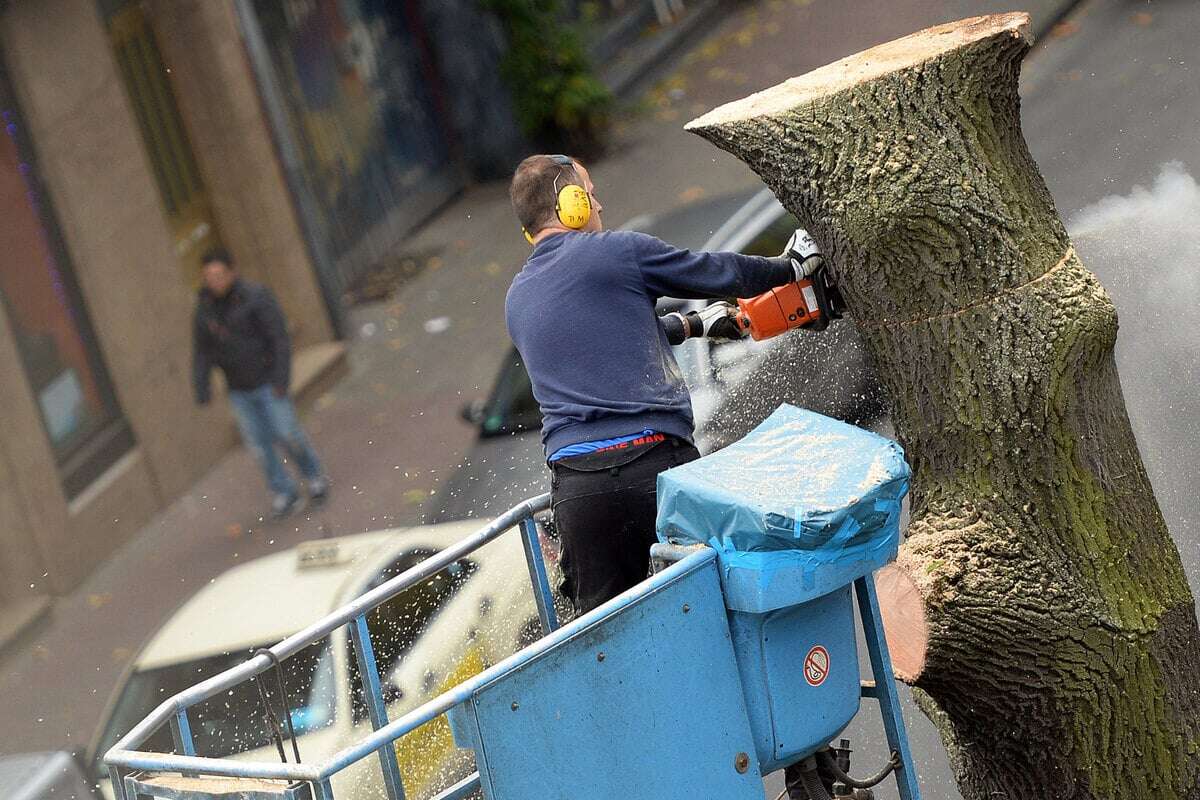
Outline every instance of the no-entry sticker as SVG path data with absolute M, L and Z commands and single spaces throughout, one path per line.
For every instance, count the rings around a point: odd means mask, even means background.
M 829 674 L 830 662 L 828 651 L 822 646 L 816 645 L 810 649 L 804 660 L 803 669 L 805 679 L 808 684 L 815 687 L 821 685 Z

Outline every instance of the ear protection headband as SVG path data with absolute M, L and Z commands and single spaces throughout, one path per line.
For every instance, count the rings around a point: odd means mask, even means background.
M 556 215 L 561 224 L 570 229 L 576 230 L 581 229 L 587 225 L 591 215 L 590 199 L 586 190 L 581 186 L 571 183 L 566 183 L 560 190 L 557 185 L 558 181 L 563 176 L 561 171 L 554 181 L 554 187 L 556 195 Z M 550 157 L 557 164 L 575 172 L 574 162 L 568 157 L 564 155 L 555 155 Z
M 564 176 L 561 169 L 553 183 L 555 194 L 555 211 L 557 219 L 564 227 L 574 230 L 582 229 L 588 224 L 591 214 L 590 198 L 585 188 L 572 183 L 565 183 L 561 189 L 558 188 L 558 180 Z M 561 167 L 575 171 L 574 161 L 566 155 L 552 155 L 548 158 Z M 532 235 L 522 228 L 526 240 L 532 244 Z

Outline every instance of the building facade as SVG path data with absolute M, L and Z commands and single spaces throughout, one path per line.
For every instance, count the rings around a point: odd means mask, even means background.
M 40 594 L 65 592 L 209 468 L 236 440 L 223 403 L 194 407 L 190 383 L 191 321 L 201 251 L 218 243 L 231 250 L 244 274 L 273 286 L 291 323 L 296 352 L 336 352 L 330 311 L 245 50 L 233 0 L 9 0 L 0 3 L 0 403 L 0 608 L 32 603 Z
M 233 0 L 248 58 L 254 72 L 291 187 L 316 254 L 318 276 L 328 302 L 335 308 L 350 285 L 393 255 L 406 235 L 471 181 L 506 173 L 525 150 L 498 67 L 506 47 L 500 23 L 474 0 Z
M 300 376 L 320 376 L 343 355 L 335 344 L 345 295 L 354 282 L 400 253 L 404 237 L 470 181 L 503 176 L 529 149 L 515 122 L 510 93 L 499 73 L 506 46 L 502 23 L 476 0 L 0 0 L 0 408 L 0 640 L 4 639 L 5 610 L 72 589 L 93 567 L 203 474 L 237 440 L 221 402 L 200 410 L 191 403 L 190 324 L 201 254 L 215 244 L 231 251 L 243 273 L 274 288 L 291 323 Z M 646 0 L 566 5 L 569 16 L 591 19 L 600 57 L 637 32 L 653 5 Z

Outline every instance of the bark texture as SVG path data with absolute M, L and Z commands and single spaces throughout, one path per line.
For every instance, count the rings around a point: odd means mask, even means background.
M 914 469 L 911 524 L 896 567 L 921 619 L 913 623 L 927 644 L 904 676 L 924 693 L 924 707 L 942 731 L 964 798 L 1200 798 L 1200 646 L 1193 597 L 1144 470 L 1128 420 L 1113 357 L 1118 318 L 1108 295 L 1077 257 L 1021 133 L 1017 83 L 1022 59 L 1030 46 L 1026 14 L 965 19 L 874 48 L 714 111 L 687 126 L 749 164 L 809 229 L 826 253 L 889 394 L 895 426 Z

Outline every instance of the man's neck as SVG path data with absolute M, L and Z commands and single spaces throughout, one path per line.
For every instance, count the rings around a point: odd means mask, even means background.
M 578 232 L 572 229 L 559 225 L 554 225 L 541 229 L 533 238 L 533 243 L 535 246 L 543 240 L 554 235 L 567 233 Z

